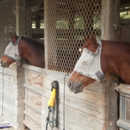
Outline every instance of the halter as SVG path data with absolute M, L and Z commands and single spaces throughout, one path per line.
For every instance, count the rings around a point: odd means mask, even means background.
M 8 45 L 5 50 L 4 55 L 16 61 L 20 61 L 21 60 L 21 56 L 19 55 L 18 46 L 19 43 L 22 37 L 19 36 L 16 41 L 17 42 L 13 43 L 12 39 Z

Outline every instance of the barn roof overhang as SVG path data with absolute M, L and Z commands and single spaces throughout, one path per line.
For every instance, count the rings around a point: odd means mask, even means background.
M 120 3 L 121 6 L 128 6 L 126 5 L 130 6 L 130 0 L 121 0 Z

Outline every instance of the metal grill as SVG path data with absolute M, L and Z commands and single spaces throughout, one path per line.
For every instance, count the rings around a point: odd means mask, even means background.
M 79 47 L 83 46 L 84 40 L 83 42 L 84 36 L 90 37 L 93 34 L 100 37 L 101 33 L 100 26 L 101 20 L 101 16 L 102 0 L 72 0 L 74 1 L 66 0 L 47 0 L 45 3 L 45 31 L 46 35 L 45 40 L 46 38 L 47 54 L 47 68 L 51 70 L 54 70 L 64 72 L 71 72 L 73 69 L 76 62 L 79 57 L 79 51 L 78 53 Z

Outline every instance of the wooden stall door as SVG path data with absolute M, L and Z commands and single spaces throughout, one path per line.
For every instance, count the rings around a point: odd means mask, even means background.
M 42 69 L 40 68 L 29 65 L 25 65 L 23 66 L 25 70 L 25 84 L 23 85 L 25 88 L 25 98 L 24 102 L 25 104 L 25 108 L 24 112 L 25 118 L 23 122 L 25 125 L 26 126 L 31 130 L 41 130 L 41 115 L 42 99 L 42 93 L 41 89 L 42 91 L 43 80 L 42 73 Z
M 3 68 L 0 64 L 0 114 L 4 114 L 3 115 L 4 120 L 8 122 L 15 130 L 24 130 L 24 126 L 22 122 L 24 117 L 23 114 L 24 106 L 23 102 L 24 96 L 23 79 L 24 81 L 23 75 L 24 77 L 23 68 L 19 66 L 21 65 L 18 63 L 14 63 L 8 68 Z

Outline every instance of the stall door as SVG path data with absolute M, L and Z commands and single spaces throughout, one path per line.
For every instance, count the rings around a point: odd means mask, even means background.
M 43 79 L 41 72 L 42 74 L 42 69 L 40 68 L 29 65 L 24 65 L 25 73 L 25 84 L 23 85 L 25 88 L 25 98 L 24 102 L 25 104 L 25 108 L 24 112 L 25 118 L 23 122 L 29 129 L 34 130 L 41 130 L 41 115 L 42 99 L 42 95 L 41 91 L 42 89 L 43 81 L 42 77 Z

